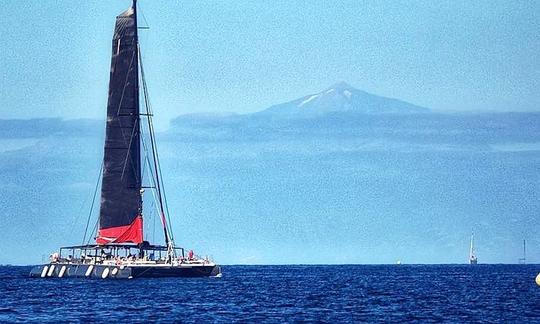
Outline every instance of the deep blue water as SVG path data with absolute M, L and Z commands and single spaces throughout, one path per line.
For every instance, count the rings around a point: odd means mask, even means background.
M 223 278 L 110 280 L 72 279 L 28 279 L 29 267 L 0 267 L 0 322 L 17 321 L 55 322 L 59 321 L 106 322 L 116 321 L 211 322 L 289 322 L 308 321 L 341 322 L 413 321 L 424 322 L 436 321 L 459 322 L 540 322 L 540 286 L 535 285 L 535 277 L 540 271 L 540 265 L 356 265 L 331 266 L 223 266 Z

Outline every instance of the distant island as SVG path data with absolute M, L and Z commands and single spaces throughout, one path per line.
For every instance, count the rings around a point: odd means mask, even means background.
M 468 262 L 470 227 L 475 226 L 482 263 L 513 262 L 520 256 L 522 237 L 531 237 L 539 230 L 534 218 L 540 206 L 535 192 L 540 146 L 540 112 L 442 112 L 399 100 L 370 94 L 342 82 L 322 90 L 248 114 L 216 112 L 182 115 L 170 121 L 169 128 L 157 134 L 169 176 L 166 186 L 175 188 L 169 199 L 185 225 L 175 229 L 189 237 L 213 233 L 212 240 L 220 236 L 218 258 L 233 263 L 343 263 L 395 263 L 397 259 L 413 263 L 451 263 Z M 20 264 L 40 259 L 43 248 L 53 250 L 59 243 L 47 237 L 36 239 L 21 252 L 18 243 L 28 235 L 37 237 L 44 227 L 71 234 L 71 221 L 60 226 L 57 206 L 61 203 L 67 215 L 80 215 L 80 207 L 93 189 L 102 151 L 104 120 L 48 118 L 0 120 L 0 175 L 3 180 L 2 197 L 12 203 L 4 206 L 5 221 L 0 226 L 5 234 L 2 243 L 9 252 L 0 262 Z M 509 242 L 516 242 L 515 253 L 500 253 L 509 247 Z M 238 253 L 238 243 L 244 241 L 245 257 Z M 24 231 L 10 231 L 15 221 Z M 80 241 L 80 236 L 68 234 L 67 240 Z M 268 244 L 284 253 L 269 252 Z M 207 222 L 214 232 L 208 232 Z M 534 251 L 534 239 L 529 244 Z

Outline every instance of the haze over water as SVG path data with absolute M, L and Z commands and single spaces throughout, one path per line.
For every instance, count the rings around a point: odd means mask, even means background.
M 516 263 L 522 256 L 522 241 L 526 238 L 529 263 L 539 262 L 540 243 L 536 235 L 540 230 L 536 215 L 539 209 L 540 113 L 442 113 L 391 99 L 370 95 L 344 83 L 253 114 L 192 114 L 174 118 L 169 129 L 158 134 L 158 143 L 176 243 L 203 255 L 211 254 L 215 260 L 225 264 L 350 263 L 459 263 L 467 262 L 471 231 L 475 232 L 477 253 L 480 263 Z M 0 155 L 0 174 L 4 182 L 0 190 L 8 203 L 0 206 L 2 211 L 3 247 L 0 262 L 20 264 L 36 263 L 60 246 L 81 243 L 97 180 L 103 152 L 103 122 L 98 120 L 42 120 L 0 120 L 0 135 L 9 146 Z M 159 222 L 150 198 L 145 205 L 145 235 L 151 242 L 163 242 Z M 93 227 L 97 218 L 97 207 L 88 223 Z

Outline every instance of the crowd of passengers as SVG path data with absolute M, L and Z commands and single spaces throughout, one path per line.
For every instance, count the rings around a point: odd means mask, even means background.
M 136 254 L 132 254 L 130 253 L 125 256 L 115 256 L 111 253 L 108 253 L 101 249 L 101 253 L 98 255 L 87 255 L 83 253 L 81 254 L 80 258 L 75 258 L 70 254 L 67 258 L 60 258 L 59 253 L 54 253 L 50 255 L 51 262 L 66 262 L 70 263 L 73 262 L 78 261 L 82 263 L 102 263 L 105 261 L 113 261 L 117 264 L 138 262 L 139 261 L 149 261 L 164 262 L 168 261 L 167 257 L 162 256 L 156 259 L 154 252 L 147 255 L 143 252 Z M 183 256 L 179 256 L 176 258 L 178 262 L 182 263 L 188 261 L 195 261 L 199 260 L 199 259 L 191 249 L 188 253 L 187 259 Z M 208 258 L 206 258 L 201 261 L 208 262 Z

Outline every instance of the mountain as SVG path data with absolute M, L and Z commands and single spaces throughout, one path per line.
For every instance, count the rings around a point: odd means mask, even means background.
M 195 114 L 178 117 L 167 131 L 156 134 L 171 213 L 173 232 L 181 235 L 176 240 L 183 246 L 204 251 L 215 251 L 214 258 L 224 263 L 392 263 L 399 259 L 411 263 L 446 263 L 467 262 L 471 228 L 478 234 L 479 257 L 482 262 L 515 262 L 521 255 L 521 242 L 525 238 L 530 251 L 540 251 L 538 212 L 540 208 L 538 166 L 540 162 L 540 113 L 409 113 L 430 110 L 403 109 L 406 113 L 363 113 L 362 106 L 351 106 L 347 110 L 308 117 L 274 117 L 281 114 Z M 88 120 L 35 119 L 31 120 L 0 120 L 0 196 L 4 202 L 0 207 L 0 245 L 5 253 L 0 253 L 0 263 L 39 263 L 42 253 L 49 253 L 65 242 L 80 243 L 90 209 L 103 157 L 104 121 Z M 144 229 L 148 236 L 158 234 L 159 219 L 152 216 L 150 202 Z M 349 87 L 339 89 L 335 86 L 321 93 L 327 96 L 335 92 L 347 97 L 346 90 L 353 94 Z M 531 263 L 540 262 L 540 255 L 531 255 Z M 90 223 L 94 225 L 98 213 L 95 209 Z M 317 97 L 302 105 L 315 104 Z M 312 97 L 308 95 L 291 108 Z
M 396 99 L 379 96 L 359 90 L 351 86 L 344 82 L 340 82 L 321 92 L 303 97 L 292 101 L 272 106 L 256 114 L 289 117 L 307 117 L 325 115 L 323 114 L 338 112 L 349 112 L 375 114 L 400 113 L 418 113 L 429 112 L 429 109 L 422 107 Z
M 240 123 L 249 122 L 251 126 L 261 121 L 266 126 L 269 117 L 276 122 L 280 119 L 286 120 L 298 118 L 312 118 L 323 117 L 323 119 L 332 118 L 350 118 L 351 114 L 364 114 L 374 115 L 375 119 L 382 114 L 391 115 L 426 113 L 431 112 L 430 109 L 392 98 L 378 96 L 355 88 L 344 82 L 340 82 L 318 93 L 305 96 L 295 100 L 275 105 L 258 112 L 245 114 L 227 113 L 198 113 L 181 115 L 171 121 L 171 126 L 176 129 L 181 128 L 204 128 L 234 124 L 238 127 Z

